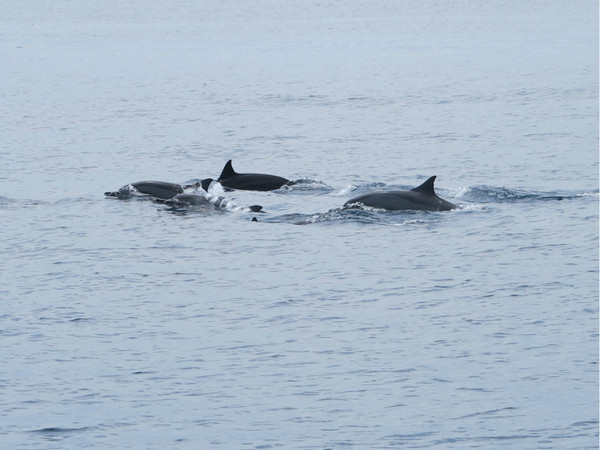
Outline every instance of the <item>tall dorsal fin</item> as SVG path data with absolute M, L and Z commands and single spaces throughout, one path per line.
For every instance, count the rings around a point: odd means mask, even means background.
M 219 178 L 217 181 L 219 181 L 233 176 L 237 174 L 236 173 L 233 168 L 232 165 L 232 160 L 229 160 L 225 165 Z
M 418 192 L 429 195 L 436 195 L 434 189 L 434 182 L 436 178 L 436 176 L 432 176 L 418 187 L 412 189 L 412 191 Z

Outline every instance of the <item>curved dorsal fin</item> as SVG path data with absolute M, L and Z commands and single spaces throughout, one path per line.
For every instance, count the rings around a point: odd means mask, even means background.
M 237 174 L 236 173 L 233 168 L 232 165 L 232 160 L 229 160 L 225 165 L 219 178 L 217 181 L 219 181 L 233 176 Z
M 206 178 L 208 179 L 204 179 L 200 182 L 203 189 L 207 192 L 208 192 L 210 186 L 213 180 L 212 178 Z
M 436 195 L 434 189 L 434 182 L 436 178 L 436 176 L 432 176 L 418 187 L 412 189 L 412 191 L 414 191 L 429 195 Z

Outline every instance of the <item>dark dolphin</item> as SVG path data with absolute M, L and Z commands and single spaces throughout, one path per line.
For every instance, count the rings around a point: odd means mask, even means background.
M 193 184 L 182 186 L 178 184 L 158 181 L 144 181 L 132 183 L 121 188 L 117 191 L 111 192 L 105 192 L 105 196 L 120 197 L 127 197 L 131 195 L 131 187 L 135 188 L 136 191 L 142 194 L 146 194 L 156 198 L 165 200 L 170 199 L 184 192 L 184 189 L 201 187 L 207 192 L 210 185 L 213 180 L 209 178 Z
M 265 174 L 249 173 L 242 174 L 234 172 L 231 159 L 225 165 L 220 176 L 217 181 L 225 188 L 243 190 L 268 191 L 278 189 L 284 185 L 292 183 L 289 180 L 278 176 Z
M 435 211 L 445 211 L 457 208 L 457 206 L 437 196 L 434 190 L 434 182 L 437 176 L 432 176 L 421 185 L 408 191 L 377 191 L 368 193 L 354 198 L 348 201 L 343 206 L 347 208 L 358 207 L 361 205 L 389 210 L 412 210 Z

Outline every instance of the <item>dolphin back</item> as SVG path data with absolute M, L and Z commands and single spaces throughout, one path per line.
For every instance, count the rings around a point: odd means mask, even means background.
M 347 201 L 344 205 L 344 207 L 350 208 L 362 205 L 370 207 L 388 210 L 412 210 L 435 211 L 445 211 L 455 209 L 455 205 L 437 196 L 434 190 L 434 182 L 437 176 L 432 176 L 419 186 L 408 191 L 380 191 L 367 193 Z
M 233 169 L 231 159 L 225 165 L 217 181 L 225 188 L 244 190 L 267 191 L 278 189 L 284 185 L 290 183 L 288 179 L 275 175 L 256 173 L 238 173 Z
M 113 192 L 105 192 L 105 195 L 114 197 L 125 198 L 129 197 L 136 191 L 142 194 L 146 194 L 161 199 L 169 199 L 183 192 L 182 186 L 174 183 L 155 181 L 140 181 L 142 182 L 137 182 L 124 186 L 117 191 Z
M 172 183 L 155 181 L 144 181 L 132 183 L 132 186 L 139 192 L 143 194 L 147 194 L 158 198 L 165 199 L 169 199 L 173 197 L 178 194 L 183 193 L 183 189 L 180 185 Z

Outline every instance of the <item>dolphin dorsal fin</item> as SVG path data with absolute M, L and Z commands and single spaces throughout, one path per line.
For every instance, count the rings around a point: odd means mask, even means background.
M 233 168 L 232 165 L 232 160 L 229 160 L 225 165 L 219 178 L 218 181 L 234 176 L 236 173 Z
M 212 178 L 209 178 L 201 180 L 201 186 L 207 193 L 208 191 L 210 186 L 213 181 L 213 179 Z
M 432 176 L 418 187 L 412 189 L 412 191 L 418 192 L 429 195 L 436 195 L 434 189 L 434 182 L 436 178 L 436 176 Z

